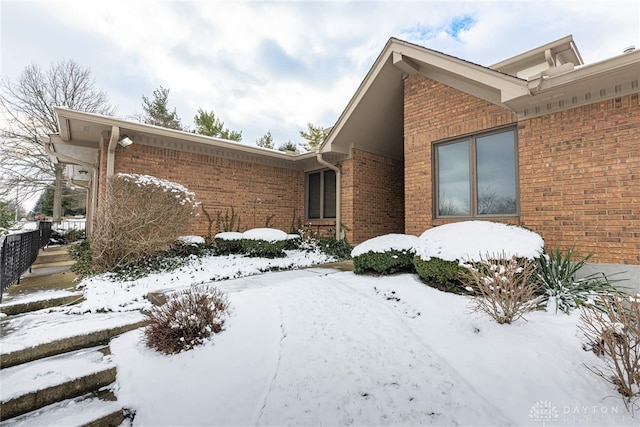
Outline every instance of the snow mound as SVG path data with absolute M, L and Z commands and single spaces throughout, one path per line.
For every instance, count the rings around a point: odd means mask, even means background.
M 402 234 L 387 234 L 370 239 L 356 246 L 351 252 L 351 256 L 354 257 L 364 254 L 368 252 L 383 253 L 392 250 L 402 251 L 407 250 L 414 250 L 419 241 L 417 236 Z
M 213 239 L 230 240 L 239 240 L 243 238 L 243 233 L 237 232 L 223 232 L 216 234 Z
M 180 236 L 176 238 L 176 240 L 182 243 L 189 244 L 202 244 L 206 243 L 204 238 L 200 236 L 191 235 L 189 236 Z
M 520 227 L 506 224 L 486 221 L 465 221 L 438 226 L 425 231 L 420 237 L 415 253 L 427 262 L 432 257 L 436 257 L 446 261 L 479 261 L 480 257 L 504 253 L 509 258 L 513 256 L 530 259 L 538 258 L 543 252 L 544 242 L 541 236 L 536 233 Z
M 283 231 L 277 229 L 267 228 L 256 228 L 245 231 L 242 235 L 242 239 L 253 240 L 262 240 L 270 242 L 274 242 L 288 240 L 288 235 Z

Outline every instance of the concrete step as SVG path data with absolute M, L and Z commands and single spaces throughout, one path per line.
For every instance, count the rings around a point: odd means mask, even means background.
M 0 304 L 0 312 L 10 316 L 16 315 L 39 310 L 54 307 L 77 303 L 83 300 L 83 293 L 77 291 L 77 293 L 49 298 L 37 299 L 30 300 L 27 298 L 23 298 L 24 302 L 19 299 L 5 303 Z M 46 296 L 45 292 L 42 297 Z
M 124 418 L 124 411 L 117 401 L 106 401 L 96 397 L 92 393 L 77 398 L 70 399 L 50 405 L 14 418 L 7 419 L 0 422 L 0 427 L 22 427 L 61 426 L 68 427 L 72 426 L 95 427 L 116 427 L 122 425 Z
M 91 347 L 108 344 L 111 338 L 131 330 L 136 329 L 144 325 L 145 321 L 138 322 L 92 332 L 87 334 L 60 339 L 15 351 L 0 354 L 0 371 L 7 368 L 51 356 Z
M 49 405 L 89 393 L 97 391 L 101 388 L 114 382 L 116 378 L 116 366 L 110 361 L 108 345 L 68 353 L 42 359 L 5 369 L 0 370 L 0 378 L 2 385 L 0 392 L 0 397 L 2 408 L 2 420 L 7 419 L 31 412 Z
M 36 268 L 43 265 L 65 263 L 69 263 L 69 261 L 72 265 L 74 261 L 72 261 L 68 253 L 64 253 L 60 252 L 56 253 L 49 253 L 41 251 L 38 256 L 36 260 L 32 265 L 32 268 Z
M 66 246 L 51 247 L 45 248 L 40 250 L 38 254 L 37 258 L 33 265 L 35 267 L 39 265 L 53 263 L 66 262 L 72 260 L 68 252 L 70 245 L 64 245 Z

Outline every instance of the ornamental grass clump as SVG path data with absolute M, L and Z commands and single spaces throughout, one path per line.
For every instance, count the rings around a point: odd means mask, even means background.
M 589 301 L 580 307 L 581 313 L 579 327 L 587 340 L 591 349 L 600 357 L 604 359 L 605 369 L 594 367 L 587 368 L 592 372 L 610 382 L 623 397 L 627 407 L 636 399 L 640 398 L 640 294 L 632 296 L 618 294 L 596 295 L 593 302 Z
M 149 311 L 145 312 L 145 316 L 148 323 L 144 330 L 144 339 L 147 346 L 165 354 L 174 354 L 191 349 L 206 342 L 212 335 L 221 332 L 228 314 L 229 304 L 227 296 L 215 287 L 199 286 L 172 294 L 164 305 L 155 306 Z
M 555 312 L 559 310 L 567 314 L 571 311 L 585 304 L 585 302 L 591 300 L 598 302 L 602 300 L 594 297 L 600 295 L 607 295 L 611 293 L 620 293 L 612 284 L 610 279 L 602 273 L 594 273 L 578 279 L 576 276 L 579 270 L 584 267 L 592 255 L 591 253 L 577 262 L 572 260 L 574 249 L 569 247 L 565 256 L 559 248 L 550 254 L 545 254 L 538 259 L 536 278 L 545 296 L 545 302 L 550 303 L 555 306 Z
M 538 286 L 531 280 L 536 268 L 536 264 L 524 258 L 508 257 L 503 253 L 498 255 L 489 255 L 472 264 L 465 264 L 472 282 L 470 287 L 475 296 L 472 303 L 475 311 L 484 312 L 501 324 L 510 324 L 528 313 L 537 309 L 541 303 L 542 297 L 538 295 Z

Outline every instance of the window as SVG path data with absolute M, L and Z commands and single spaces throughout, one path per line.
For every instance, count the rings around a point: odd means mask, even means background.
M 334 170 L 323 170 L 315 172 L 308 173 L 306 177 L 306 199 L 307 219 L 335 219 L 336 215 L 336 175 Z
M 434 165 L 435 185 L 434 198 L 435 214 L 436 218 L 447 217 L 512 216 L 518 215 L 517 174 L 517 157 L 515 135 L 515 130 L 509 129 L 480 134 L 453 141 L 439 143 L 434 146 Z

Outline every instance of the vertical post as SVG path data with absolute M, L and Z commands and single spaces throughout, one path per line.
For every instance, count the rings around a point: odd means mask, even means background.
M 15 222 L 17 223 L 19 220 L 19 184 L 20 180 L 16 181 L 16 188 L 15 215 Z

